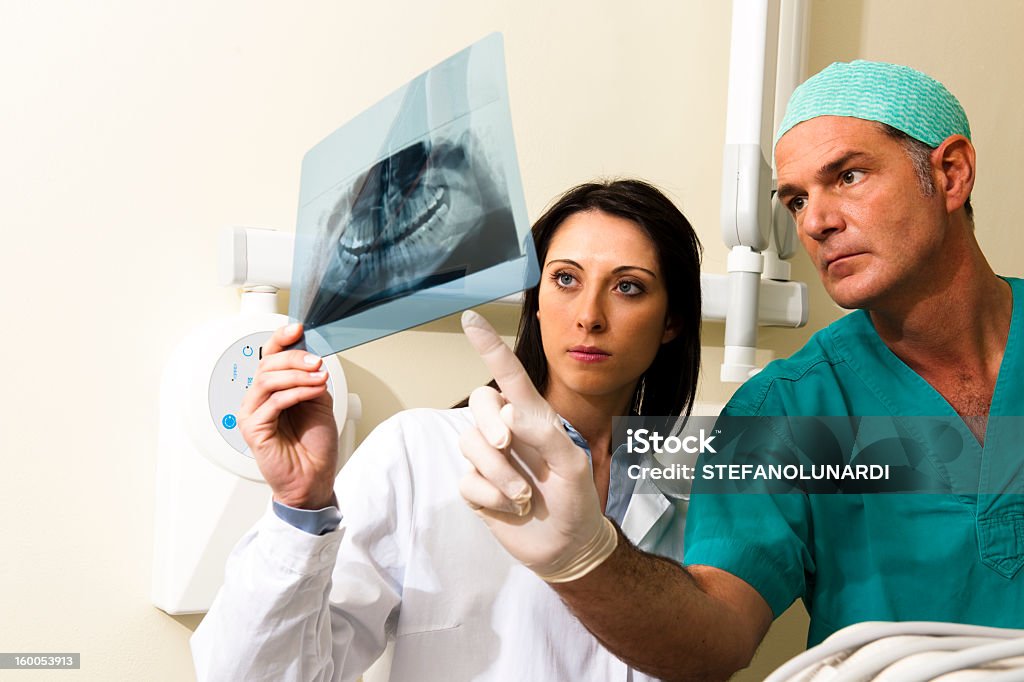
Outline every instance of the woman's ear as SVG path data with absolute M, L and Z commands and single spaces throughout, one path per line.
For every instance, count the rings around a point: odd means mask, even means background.
M 665 329 L 661 342 L 661 344 L 665 344 L 675 339 L 678 335 L 678 326 L 672 317 L 670 316 L 666 318 Z

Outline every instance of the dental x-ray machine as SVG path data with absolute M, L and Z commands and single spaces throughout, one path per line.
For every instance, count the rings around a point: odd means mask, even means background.
M 290 321 L 276 310 L 277 290 L 290 287 L 293 237 L 288 233 L 248 228 L 229 228 L 223 233 L 220 250 L 222 284 L 243 287 L 239 314 L 197 327 L 176 347 L 163 373 L 160 396 L 154 554 L 151 602 L 171 615 L 207 612 L 222 582 L 226 559 L 232 547 L 266 510 L 272 496 L 237 426 L 239 406 L 253 379 L 265 344 L 272 332 Z M 336 356 L 324 357 L 337 424 L 342 425 L 339 463 L 343 463 L 354 447 L 355 424 L 361 418 L 361 401 L 348 391 L 344 373 Z

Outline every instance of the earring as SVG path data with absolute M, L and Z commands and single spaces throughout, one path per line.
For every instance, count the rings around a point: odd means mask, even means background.
M 633 408 L 634 414 L 638 415 L 642 414 L 642 410 L 645 391 L 645 375 L 641 377 L 638 388 L 635 394 L 634 409 Z

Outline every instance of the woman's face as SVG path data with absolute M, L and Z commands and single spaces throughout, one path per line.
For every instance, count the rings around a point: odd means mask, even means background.
M 616 405 L 617 409 L 626 409 L 637 381 L 654 360 L 660 346 L 676 337 L 676 330 L 667 324 L 668 296 L 654 244 L 644 231 L 633 221 L 593 210 L 573 214 L 557 228 L 545 258 L 538 295 L 538 316 L 549 373 L 545 397 L 557 404 L 560 400 L 591 399 Z

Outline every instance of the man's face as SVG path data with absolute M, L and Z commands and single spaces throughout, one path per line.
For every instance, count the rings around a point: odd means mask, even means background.
M 924 196 L 913 165 L 901 143 L 885 134 L 876 123 L 849 117 L 821 116 L 799 124 L 783 135 L 775 150 L 778 173 L 779 198 L 795 217 L 799 237 L 816 268 L 829 295 L 840 305 L 847 308 L 879 308 L 924 290 L 930 269 L 939 263 L 947 219 L 941 191 L 930 197 Z

